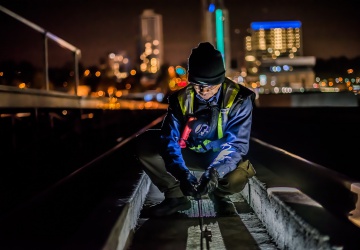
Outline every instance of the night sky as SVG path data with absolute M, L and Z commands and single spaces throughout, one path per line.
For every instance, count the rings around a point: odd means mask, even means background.
M 100 0 L 0 0 L 0 5 L 10 10 L 70 43 L 81 50 L 82 54 L 81 61 L 85 66 L 98 65 L 101 58 L 105 58 L 108 52 L 114 52 L 127 51 L 130 60 L 135 58 L 137 42 L 139 35 L 139 17 L 144 9 L 152 9 L 157 13 L 162 15 L 164 36 L 164 62 L 174 65 L 184 62 L 190 54 L 191 48 L 195 47 L 201 40 L 200 23 L 200 14 L 201 4 L 200 0 Z M 360 20 L 355 0 L 329 1 L 308 0 L 286 1 L 282 0 L 270 1 L 261 0 L 255 1 L 224 0 L 224 5 L 228 9 L 230 17 L 231 49 L 233 59 L 243 54 L 243 40 L 252 21 L 269 21 L 298 20 L 302 22 L 303 48 L 304 56 L 313 56 L 323 59 L 344 56 L 350 59 L 360 56 Z M 11 59 L 18 60 L 30 57 L 34 64 L 41 61 L 42 44 L 38 34 L 29 30 L 26 26 L 0 12 L 0 46 L 0 61 Z M 72 55 L 62 51 L 50 55 L 53 64 L 61 65 Z M 234 31 L 240 30 L 239 35 Z

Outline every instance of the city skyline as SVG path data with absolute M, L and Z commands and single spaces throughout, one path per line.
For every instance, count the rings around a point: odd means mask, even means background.
M 76 1 L 60 0 L 48 2 L 37 0 L 30 1 L 26 0 L 19 1 L 1 0 L 0 5 L 49 31 L 80 49 L 82 53 L 81 61 L 85 66 L 98 65 L 101 58 L 105 58 L 108 52 L 127 51 L 131 61 L 135 60 L 139 30 L 139 18 L 144 9 L 152 9 L 163 17 L 164 45 L 164 62 L 173 65 L 184 63 L 191 51 L 201 40 L 201 1 L 181 1 L 177 0 L 169 2 L 165 0 L 135 0 L 122 3 L 110 0 L 105 0 L 101 2 L 93 1 Z M 350 59 L 360 56 L 360 47 L 358 43 L 360 36 L 360 32 L 357 32 L 360 21 L 356 16 L 356 9 L 350 4 L 355 4 L 355 0 L 346 0 L 339 3 L 326 3 L 326 7 L 315 1 L 308 0 L 302 1 L 279 1 L 272 3 L 263 1 L 239 3 L 235 0 L 223 0 L 225 7 L 229 10 L 231 43 L 231 55 L 234 60 L 244 55 L 244 49 L 243 40 L 251 23 L 255 21 L 300 20 L 303 28 L 303 48 L 305 56 L 314 56 L 321 59 L 327 59 L 344 56 Z M 7 39 L 11 36 L 17 36 L 15 31 L 19 31 L 19 22 L 15 20 L 11 21 L 1 13 L 0 18 L 3 22 L 0 26 L 7 38 L 2 41 L 3 45 L 0 51 L 0 60 L 11 58 L 18 60 L 23 57 L 35 57 L 34 49 L 26 43 L 27 38 Z M 62 60 L 59 55 L 58 64 Z

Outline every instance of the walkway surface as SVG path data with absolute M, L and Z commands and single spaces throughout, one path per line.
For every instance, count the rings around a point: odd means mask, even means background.
M 229 250 L 234 249 L 277 249 L 275 245 L 272 241 L 265 228 L 258 219 L 249 205 L 239 193 L 230 197 L 237 209 L 239 215 L 231 217 L 216 217 L 212 202 L 207 196 L 203 196 L 201 201 L 203 218 L 202 216 L 204 234 L 209 237 L 201 237 L 200 224 L 200 220 L 197 201 L 192 199 L 192 208 L 186 211 L 180 212 L 174 215 L 163 218 L 148 218 L 141 214 L 138 221 L 138 225 L 133 236 L 131 244 L 128 249 L 129 250 L 157 249 L 162 250 L 170 249 L 174 250 L 181 249 L 213 249 L 220 250 L 225 249 Z M 155 186 L 151 185 L 144 206 L 144 211 L 146 207 L 162 201 L 164 197 Z

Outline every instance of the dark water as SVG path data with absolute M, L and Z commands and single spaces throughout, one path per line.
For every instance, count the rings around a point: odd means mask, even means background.
M 359 130 L 360 126 L 360 109 L 356 107 L 308 107 L 304 108 L 255 108 L 253 118 L 253 123 L 252 136 L 270 143 L 313 162 L 347 175 L 350 177 L 360 180 L 358 157 L 360 152 L 359 148 L 360 136 Z

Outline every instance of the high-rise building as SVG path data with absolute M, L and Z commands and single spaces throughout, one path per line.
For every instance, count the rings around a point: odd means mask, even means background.
M 203 41 L 207 41 L 212 43 L 221 53 L 223 57 L 224 61 L 225 69 L 230 67 L 231 60 L 230 56 L 231 52 L 230 47 L 229 16 L 228 11 L 225 7 L 222 0 L 202 0 L 202 37 Z
M 163 37 L 162 16 L 156 13 L 151 9 L 147 9 L 143 11 L 140 17 L 140 31 L 141 35 L 139 48 L 140 52 L 140 70 L 149 76 L 157 74 L 163 62 Z
M 302 42 L 302 25 L 300 21 L 273 21 L 269 22 L 251 22 L 250 35 L 245 37 L 245 65 L 247 69 L 247 80 L 253 86 L 257 84 L 260 93 L 290 93 L 294 91 L 304 91 L 312 89 L 315 78 L 313 68 L 315 64 L 315 57 L 311 56 L 303 57 Z

